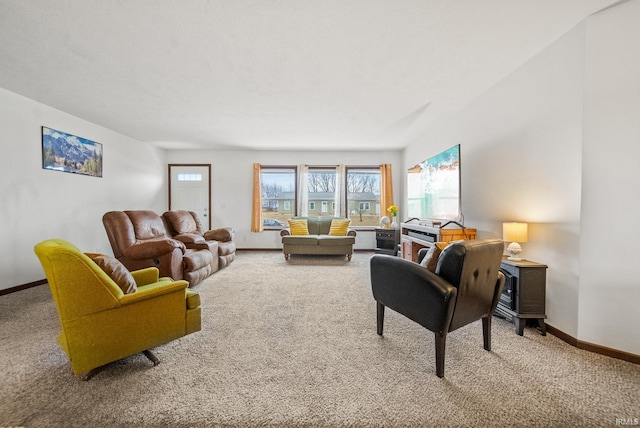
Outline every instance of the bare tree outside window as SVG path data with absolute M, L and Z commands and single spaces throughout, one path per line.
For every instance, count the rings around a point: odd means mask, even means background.
M 326 193 L 334 193 L 336 188 L 336 176 L 335 172 L 314 172 L 310 171 L 308 175 L 308 188 L 310 193 L 312 192 L 317 193 L 321 192 Z
M 347 184 L 347 191 L 351 193 L 358 192 L 370 192 L 372 193 L 379 192 L 380 183 L 379 182 L 379 172 L 376 174 L 378 175 L 369 173 L 364 174 L 356 173 L 352 173 L 348 175 Z
M 335 202 L 336 188 L 336 173 L 335 168 L 310 167 L 307 178 L 309 209 L 309 215 L 320 216 L 332 216 L 333 212 L 328 209 L 329 203 Z
M 263 210 L 268 211 L 277 211 L 278 207 L 278 195 L 282 194 L 284 190 L 282 185 L 278 184 L 274 182 L 271 183 L 267 182 L 266 184 L 264 181 L 261 185 L 261 192 L 263 203 Z

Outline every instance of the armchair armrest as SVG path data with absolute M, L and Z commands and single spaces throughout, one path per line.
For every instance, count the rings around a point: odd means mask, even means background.
M 151 267 L 133 271 L 131 271 L 131 275 L 132 275 L 138 287 L 156 282 L 158 282 L 159 278 L 159 269 L 155 267 Z
M 280 236 L 287 236 L 291 235 L 290 230 L 288 229 L 282 229 L 280 232 Z
M 499 302 L 500 297 L 502 293 L 506 280 L 506 278 L 504 274 L 500 271 L 498 271 L 498 278 L 496 282 L 493 301 L 492 302 L 491 312 L 490 313 L 494 312 Z
M 193 233 L 183 233 L 185 234 L 180 234 L 173 237 L 181 242 L 185 245 L 187 249 L 204 250 L 209 250 L 217 253 L 218 241 L 206 241 L 204 237 L 201 235 Z
M 121 305 L 127 305 L 131 304 L 163 295 L 172 293 L 181 290 L 187 290 L 189 283 L 184 280 L 179 280 L 172 282 L 157 282 L 139 287 L 134 293 L 124 295 L 119 301 Z
M 181 241 L 185 244 L 204 243 L 205 239 L 201 236 L 196 234 L 190 233 L 186 233 L 182 234 L 176 235 L 172 238 Z
M 171 252 L 179 248 L 183 254 L 185 251 L 185 246 L 182 242 L 172 239 L 160 239 L 158 240 L 148 241 L 135 244 L 127 248 L 124 253 L 127 256 L 137 260 L 157 257 Z
M 224 227 L 226 228 L 221 228 L 208 231 L 204 233 L 204 240 L 214 240 L 224 242 L 232 241 L 234 233 L 233 229 L 228 227 Z
M 347 231 L 347 236 L 353 236 L 355 237 L 357 235 L 356 230 L 352 229 L 349 228 Z
M 187 244 L 187 248 L 189 249 L 198 250 L 209 250 L 213 253 L 214 251 L 217 255 L 218 241 L 203 241 L 199 243 Z
M 402 314 L 432 331 L 445 334 L 448 330 L 456 300 L 457 289 L 452 285 L 442 278 L 416 263 L 397 257 L 377 254 L 370 259 L 370 270 L 372 289 L 375 300 L 384 305 Z

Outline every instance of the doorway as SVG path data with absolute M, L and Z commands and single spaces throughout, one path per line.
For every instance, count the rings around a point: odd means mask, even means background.
M 211 164 L 168 164 L 169 184 L 168 188 L 169 196 L 169 210 L 185 210 L 195 212 L 200 220 L 205 230 L 211 230 L 211 217 L 210 213 L 211 201 Z

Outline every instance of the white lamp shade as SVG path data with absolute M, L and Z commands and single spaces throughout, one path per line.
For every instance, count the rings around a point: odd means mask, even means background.
M 503 223 L 503 240 L 507 242 L 513 242 L 524 243 L 528 241 L 528 223 L 506 222 L 508 223 Z

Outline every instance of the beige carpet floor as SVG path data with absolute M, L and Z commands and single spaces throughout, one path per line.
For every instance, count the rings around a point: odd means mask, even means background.
M 433 334 L 392 311 L 387 311 L 384 338 L 375 332 L 375 304 L 371 295 L 368 265 L 371 253 L 357 252 L 350 263 L 339 257 L 293 257 L 287 263 L 279 252 L 239 251 L 235 262 L 194 288 L 201 293 L 203 305 L 202 331 L 153 349 L 162 362 L 156 368 L 141 354 L 107 365 L 86 383 L 73 375 L 66 356 L 56 343 L 58 320 L 47 285 L 0 296 L 0 427 L 206 427 L 210 426 L 399 427 L 564 427 L 617 426 L 620 418 L 640 418 L 640 366 L 574 348 L 551 335 L 543 337 L 533 328 L 526 328 L 523 338 L 515 334 L 512 323 L 494 317 L 493 352 L 484 352 L 479 321 L 448 335 L 445 379 L 436 378 Z

